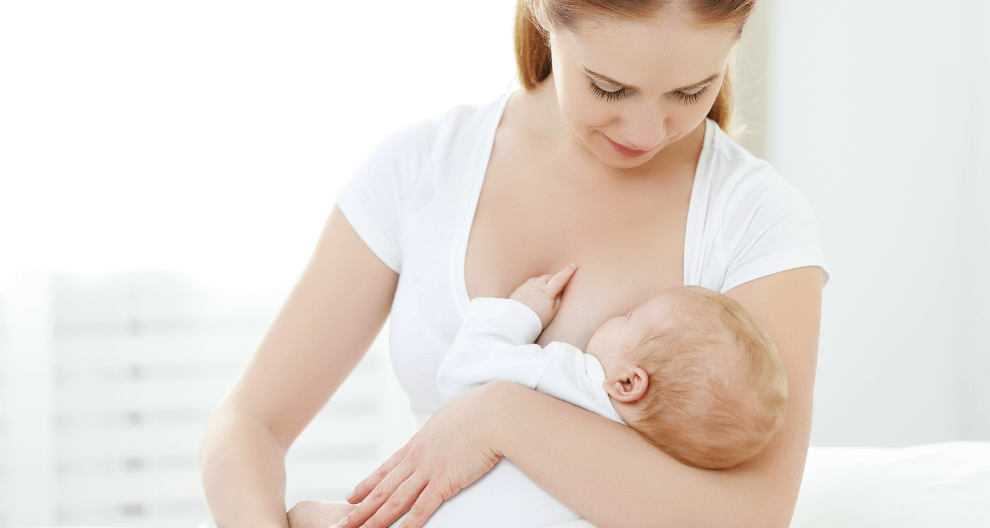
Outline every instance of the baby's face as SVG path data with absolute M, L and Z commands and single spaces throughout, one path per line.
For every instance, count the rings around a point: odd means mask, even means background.
M 599 359 L 607 375 L 635 362 L 639 358 L 631 358 L 629 353 L 647 333 L 654 333 L 668 324 L 672 324 L 674 311 L 677 301 L 676 295 L 667 290 L 631 310 L 628 314 L 610 319 L 600 326 L 590 339 L 586 352 Z

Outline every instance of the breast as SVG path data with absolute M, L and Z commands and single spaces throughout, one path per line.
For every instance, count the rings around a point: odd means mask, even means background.
M 514 289 L 533 276 L 557 272 L 572 261 L 579 266 L 564 295 L 557 315 L 538 340 L 540 345 L 559 340 L 584 349 L 595 330 L 608 319 L 620 315 L 666 288 L 682 284 L 685 229 L 695 165 L 691 163 L 673 164 L 668 171 L 634 177 L 623 173 L 603 171 L 598 164 L 553 151 L 549 144 L 535 149 L 533 141 L 516 141 L 500 128 L 470 229 L 464 266 L 468 297 L 508 297 Z
M 555 341 L 566 342 L 584 350 L 592 335 L 598 327 L 611 318 L 628 313 L 629 310 L 644 302 L 666 287 L 654 278 L 649 285 L 645 280 L 634 280 L 629 276 L 613 275 L 593 263 L 586 262 L 575 274 L 563 297 L 557 314 L 541 335 L 537 342 L 543 346 Z
M 596 329 L 608 319 L 625 313 L 668 287 L 679 285 L 683 280 L 683 234 L 679 236 L 655 222 L 643 222 L 637 226 L 616 226 L 611 230 L 601 228 L 567 228 L 575 222 L 532 219 L 536 229 L 496 229 L 504 223 L 489 223 L 485 216 L 478 216 L 469 243 L 465 271 L 469 296 L 507 297 L 530 277 L 557 272 L 571 262 L 577 263 L 578 268 L 564 292 L 558 312 L 538 340 L 542 346 L 554 341 L 566 342 L 583 349 Z

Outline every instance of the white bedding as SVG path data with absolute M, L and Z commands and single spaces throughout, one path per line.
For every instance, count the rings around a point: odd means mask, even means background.
M 900 448 L 814 448 L 810 450 L 800 494 L 791 528 L 863 528 L 884 527 L 913 528 L 990 528 L 990 442 L 952 442 Z
M 803 481 L 791 528 L 990 528 L 990 442 L 952 442 L 902 448 L 814 447 L 810 448 Z M 595 528 L 592 524 L 584 520 L 558 525 L 551 528 Z

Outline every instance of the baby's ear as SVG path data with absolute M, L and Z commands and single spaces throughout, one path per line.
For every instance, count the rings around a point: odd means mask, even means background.
M 649 382 L 649 377 L 645 370 L 637 366 L 630 366 L 616 376 L 607 378 L 603 383 L 604 390 L 614 399 L 622 403 L 633 403 L 641 399 L 646 393 Z

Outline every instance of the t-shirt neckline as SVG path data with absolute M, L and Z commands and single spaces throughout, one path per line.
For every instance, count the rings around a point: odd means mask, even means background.
M 516 91 L 509 91 L 490 105 L 494 107 L 478 146 L 485 149 L 484 154 L 477 156 L 478 162 L 472 169 L 470 175 L 474 182 L 462 215 L 457 226 L 458 236 L 453 255 L 453 262 L 457 309 L 462 316 L 466 312 L 471 300 L 466 287 L 466 251 L 471 230 L 493 150 L 495 135 L 508 101 Z M 688 208 L 683 254 L 683 284 L 689 284 L 691 253 L 695 238 L 693 234 L 698 230 L 692 227 L 697 221 L 697 214 L 703 214 L 702 191 L 698 188 L 707 182 L 703 168 L 708 166 L 715 130 L 719 126 L 707 116 L 704 121 L 706 127 L 702 150 L 696 166 Z

